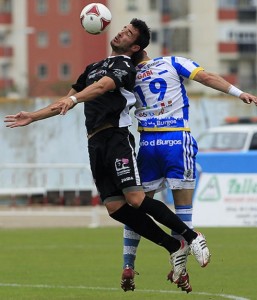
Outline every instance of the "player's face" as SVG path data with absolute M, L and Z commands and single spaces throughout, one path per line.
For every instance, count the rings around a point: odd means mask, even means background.
M 114 51 L 119 54 L 123 54 L 127 53 L 131 51 L 131 48 L 134 44 L 139 35 L 139 31 L 130 24 L 125 26 L 124 27 L 111 41 L 111 43 L 110 43 L 113 50 Z

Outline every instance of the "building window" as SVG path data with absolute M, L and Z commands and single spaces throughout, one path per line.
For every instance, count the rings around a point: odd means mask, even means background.
M 236 8 L 238 4 L 238 0 L 219 0 L 219 7 L 222 8 L 230 9 L 234 9 Z
M 66 46 L 65 47 L 70 45 L 71 43 L 71 36 L 69 32 L 65 31 L 64 31 L 60 33 L 59 37 L 59 41 L 62 46 Z
M 227 73 L 230 74 L 238 74 L 238 62 L 236 61 L 224 61 L 224 66 L 227 65 Z
M 0 1 L 0 12 L 3 13 L 10 13 L 11 11 L 11 0 L 2 0 L 4 1 Z
M 228 31 L 228 38 L 230 41 L 234 40 L 234 34 L 231 30 L 229 33 Z
M 43 15 L 47 13 L 47 8 L 48 10 L 47 4 L 47 0 L 37 0 L 36 5 L 36 10 L 39 15 Z
M 0 45 L 4 45 L 5 44 L 6 36 L 4 32 L 0 31 Z
M 162 13 L 165 14 L 170 14 L 171 10 L 171 4 L 169 0 L 162 0 Z
M 127 10 L 130 11 L 136 11 L 138 8 L 137 4 L 137 0 L 127 0 Z
M 10 68 L 10 64 L 8 63 L 2 63 L 2 65 L 0 65 L 1 67 L 2 72 L 0 73 L 2 73 L 2 77 L 1 78 L 5 79 L 5 80 L 9 78 Z
M 39 48 L 44 48 L 48 46 L 48 36 L 47 32 L 38 32 L 37 35 L 37 44 Z
M 62 65 L 61 63 L 60 70 L 60 78 L 63 79 L 70 79 L 71 72 L 71 68 L 69 64 L 67 63 L 63 63 Z
M 163 10 L 165 14 L 169 13 L 171 16 L 173 20 L 181 19 L 185 19 L 188 17 L 189 13 L 189 1 L 187 0 L 175 0 L 171 1 L 164 1 L 163 4 Z
M 172 36 L 173 40 L 172 46 L 171 48 L 171 52 L 176 52 L 174 51 L 181 52 L 189 52 L 189 39 L 190 41 L 189 34 L 189 29 L 187 28 L 179 28 L 175 29 Z
M 251 7 L 249 10 L 245 9 L 239 10 L 238 13 L 238 18 L 239 22 L 246 23 L 256 23 L 256 8 L 255 10 L 251 10 Z
M 163 39 L 164 43 L 163 44 L 163 48 L 165 49 L 166 53 L 167 51 L 172 53 L 175 52 L 189 52 L 189 32 L 188 28 L 173 28 L 175 29 L 165 28 L 163 32 Z
M 255 7 L 256 5 L 256 1 L 254 0 L 238 0 L 238 7 L 241 8 L 242 6 L 242 8 L 246 7 L 244 8 Z
M 158 32 L 156 31 L 151 31 L 151 43 L 157 43 L 158 41 Z
M 70 0 L 59 0 L 59 9 L 60 13 L 65 14 L 69 13 L 71 8 L 70 4 Z
M 254 32 L 244 31 L 246 32 L 234 32 L 233 35 L 234 38 L 237 43 L 248 43 L 255 44 L 256 42 L 256 33 Z
M 149 0 L 149 6 L 150 10 L 154 11 L 157 10 L 157 0 Z
M 46 65 L 44 64 L 40 64 L 38 67 L 37 74 L 39 79 L 46 79 L 48 75 L 48 69 Z

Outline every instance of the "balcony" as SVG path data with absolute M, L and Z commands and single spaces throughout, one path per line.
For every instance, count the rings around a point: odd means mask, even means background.
M 238 50 L 240 54 L 245 54 L 249 55 L 250 54 L 254 54 L 255 56 L 256 52 L 256 44 L 254 43 L 238 43 Z
M 171 14 L 169 13 L 163 13 L 161 16 L 161 22 L 163 23 L 167 23 L 171 21 Z
M 5 89 L 10 87 L 13 86 L 13 80 L 11 79 L 6 79 L 0 78 L 0 93 L 1 95 L 1 90 L 5 90 Z
M 256 55 L 256 49 L 257 51 L 256 43 L 240 43 L 232 42 L 220 42 L 218 46 L 219 52 L 221 54 L 238 54 L 241 56 L 255 57 Z
M 229 9 L 221 8 L 220 10 L 219 8 L 218 15 L 218 19 L 221 20 L 236 20 L 238 17 L 238 13 L 236 9 Z
M 238 51 L 238 44 L 234 42 L 220 42 L 218 46 L 219 50 L 219 53 L 237 53 Z
M 221 20 L 237 20 L 242 23 L 255 23 L 256 21 L 256 7 L 249 7 L 245 6 L 247 7 L 242 7 L 238 9 L 229 8 L 231 9 L 225 8 L 220 8 L 218 11 L 218 19 Z
M 255 7 L 251 7 L 247 8 L 246 6 L 246 8 L 238 10 L 238 18 L 239 22 L 244 23 L 256 23 L 256 9 Z
M 227 81 L 234 85 L 238 85 L 238 75 L 236 74 L 229 74 L 225 75 L 222 75 L 223 78 Z
M 0 13 L 0 24 L 8 24 L 8 25 L 12 23 L 12 17 L 11 13 L 1 12 Z
M 11 47 L 0 45 L 0 57 L 12 57 L 13 55 L 13 48 Z

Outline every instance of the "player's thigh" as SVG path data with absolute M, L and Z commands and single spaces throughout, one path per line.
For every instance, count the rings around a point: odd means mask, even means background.
M 162 174 L 162 170 L 157 155 L 154 154 L 154 149 L 147 149 L 147 147 L 140 147 L 137 159 L 139 172 L 142 183 L 143 186 L 146 193 L 147 193 L 154 190 L 158 190 L 159 191 L 163 189 L 165 183 L 165 179 L 163 175 Z
M 129 132 L 125 130 L 117 129 L 113 136 L 109 141 L 108 150 L 106 154 L 107 167 L 108 171 L 112 177 L 118 189 L 122 190 L 132 186 L 141 186 L 141 182 L 137 165 L 135 152 L 134 147 L 134 138 Z
M 116 185 L 114 180 L 113 175 L 110 171 L 107 160 L 105 158 L 105 154 L 107 150 L 106 145 L 105 147 L 106 142 L 104 138 L 100 139 L 97 135 L 88 140 L 88 148 L 90 160 L 90 165 L 93 177 L 95 183 L 100 197 L 102 201 L 109 197 L 113 196 L 117 197 L 118 196 L 123 196 L 122 191 L 119 191 Z
M 140 145 L 137 157 L 137 162 L 140 175 L 142 182 L 151 182 L 161 178 L 162 177 L 161 172 L 161 166 L 159 156 L 156 150 L 155 144 L 156 134 L 151 132 L 143 132 L 140 136 Z

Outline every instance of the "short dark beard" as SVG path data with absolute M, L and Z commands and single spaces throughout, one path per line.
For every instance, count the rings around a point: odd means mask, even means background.
M 122 54 L 127 53 L 130 46 L 132 45 L 134 44 L 132 44 L 125 48 L 124 47 L 116 46 L 112 43 L 112 42 L 111 40 L 110 44 L 113 51 L 118 54 Z

